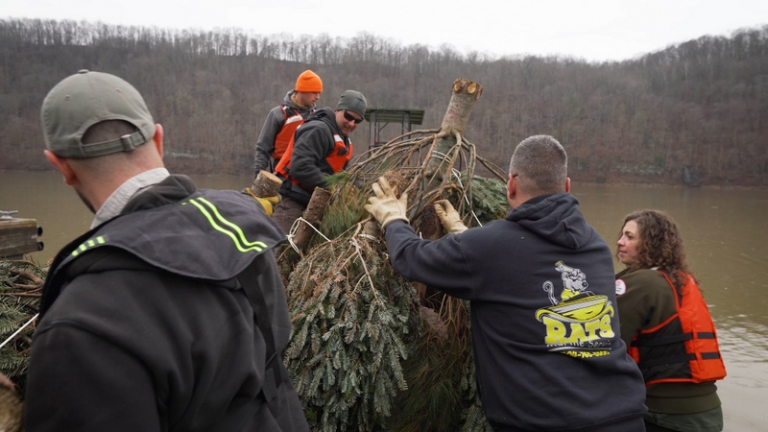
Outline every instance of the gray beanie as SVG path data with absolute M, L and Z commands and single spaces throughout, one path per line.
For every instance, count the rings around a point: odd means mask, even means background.
M 342 94 L 337 105 L 336 110 L 346 110 L 351 111 L 357 114 L 364 119 L 367 106 L 367 102 L 363 94 L 354 90 L 345 90 Z

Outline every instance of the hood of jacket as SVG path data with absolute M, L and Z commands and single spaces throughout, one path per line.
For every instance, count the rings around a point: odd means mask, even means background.
M 317 109 L 306 119 L 304 125 L 301 127 L 308 127 L 311 122 L 316 121 L 322 122 L 327 125 L 330 129 L 332 134 L 337 134 L 341 135 L 338 126 L 336 122 L 336 115 L 334 110 L 330 108 L 326 107 L 326 108 Z
M 591 238 L 594 232 L 588 225 L 579 209 L 578 201 L 573 195 L 564 192 L 556 194 L 539 196 L 531 199 L 509 212 L 506 219 L 516 223 L 553 243 L 569 249 L 575 250 L 586 245 Z
M 41 314 L 54 302 L 63 280 L 91 271 L 104 271 L 137 265 L 134 259 L 125 259 L 130 256 L 153 268 L 186 277 L 216 281 L 224 281 L 236 276 L 259 255 L 265 253 L 286 239 L 283 232 L 256 201 L 236 191 L 196 190 L 194 183 L 186 176 L 172 175 L 161 182 L 140 192 L 129 201 L 121 214 L 79 237 L 62 249 L 52 263 L 43 291 Z

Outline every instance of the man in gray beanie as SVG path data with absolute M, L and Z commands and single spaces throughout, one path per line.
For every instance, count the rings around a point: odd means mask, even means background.
M 281 228 L 288 234 L 295 220 L 299 217 L 307 206 L 315 187 L 328 188 L 326 177 L 337 173 L 346 167 L 352 156 L 353 147 L 349 135 L 364 119 L 367 106 L 367 101 L 363 94 L 354 90 L 347 90 L 342 93 L 335 110 L 324 108 L 316 111 L 297 129 L 292 140 L 277 166 L 275 172 L 284 180 L 280 189 L 281 201 L 275 210 L 273 217 Z
M 309 431 L 301 404 L 282 360 L 291 327 L 284 290 L 273 251 L 286 237 L 266 212 L 264 204 L 234 191 L 197 190 L 191 178 L 170 174 L 163 165 L 163 128 L 155 123 L 141 95 L 132 85 L 114 75 L 84 70 L 61 81 L 46 95 L 41 112 L 46 146 L 45 155 L 96 216 L 90 230 L 63 248 L 51 264 L 42 293 L 38 322 L 31 349 L 25 403 L 25 430 L 29 432 L 66 431 L 152 431 L 169 430 L 200 431 Z

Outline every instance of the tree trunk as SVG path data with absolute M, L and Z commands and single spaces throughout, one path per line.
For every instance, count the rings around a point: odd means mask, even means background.
M 308 204 L 302 215 L 304 221 L 300 221 L 299 226 L 294 234 L 293 241 L 299 250 L 304 251 L 308 245 L 315 231 L 312 227 L 318 228 L 324 215 L 325 209 L 331 197 L 331 192 L 327 190 L 317 187 L 314 191 Z
M 292 238 L 293 243 L 300 252 L 300 254 L 290 246 L 279 252 L 277 260 L 280 267 L 280 273 L 284 283 L 287 286 L 290 280 L 290 276 L 296 264 L 302 257 L 312 238 L 315 233 L 313 227 L 318 229 L 331 196 L 331 192 L 322 188 L 316 187 L 305 210 L 302 214 L 302 218 Z
M 452 135 L 456 132 L 463 134 L 465 128 L 468 122 L 470 115 L 475 103 L 481 96 L 483 89 L 481 84 L 461 78 L 455 81 L 453 85 L 453 93 L 443 120 L 441 126 L 441 133 Z
M 483 89 L 481 84 L 461 78 L 455 81 L 453 85 L 453 93 L 441 125 L 441 129 L 436 143 L 427 165 L 427 178 L 431 178 L 433 174 L 437 171 L 439 172 L 435 179 L 439 181 L 443 179 L 439 173 L 440 167 L 443 163 L 447 163 L 447 153 L 452 147 L 456 145 L 456 134 L 463 135 L 466 126 L 475 103 L 481 96 Z

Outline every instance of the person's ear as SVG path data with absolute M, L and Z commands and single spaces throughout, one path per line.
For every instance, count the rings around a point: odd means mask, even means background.
M 44 153 L 49 162 L 62 174 L 65 184 L 70 186 L 74 185 L 77 181 L 77 176 L 76 174 L 70 165 L 67 158 L 59 157 L 49 150 L 44 150 Z
M 565 188 L 565 192 L 570 193 L 571 183 L 570 178 L 567 177 L 566 179 Z
M 164 131 L 162 125 L 156 123 L 155 128 L 155 133 L 152 139 L 156 149 L 161 159 L 162 159 L 163 155 L 163 143 Z
M 515 198 L 517 192 L 516 189 L 516 179 L 517 178 L 513 177 L 510 173 L 507 185 L 507 197 L 510 202 Z

